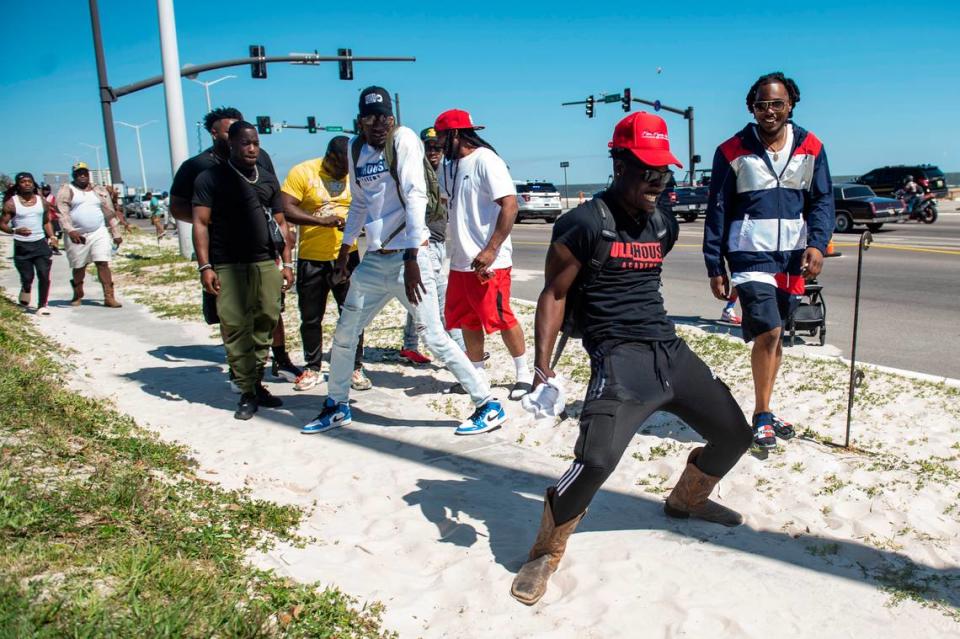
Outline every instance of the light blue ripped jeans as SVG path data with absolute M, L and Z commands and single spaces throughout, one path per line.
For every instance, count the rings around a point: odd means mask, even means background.
M 444 313 L 448 276 L 445 266 L 446 256 L 446 247 L 444 243 L 435 242 L 431 240 L 428 245 L 428 251 L 432 270 L 437 284 L 438 302 L 441 319 L 444 320 Z M 419 339 L 413 314 L 408 313 L 404 331 L 402 349 L 407 350 L 418 350 Z M 462 350 L 466 351 L 461 329 L 454 329 L 447 332 Z
M 414 306 L 407 300 L 403 278 L 404 268 L 402 252 L 383 254 L 372 251 L 366 252 L 351 277 L 349 290 L 335 332 L 331 349 L 331 365 L 328 383 L 328 397 L 339 403 L 348 402 L 355 351 L 360 334 L 392 298 L 398 299 L 414 317 L 418 333 L 431 353 L 451 371 L 478 407 L 491 399 L 489 385 L 473 366 L 464 352 L 445 331 L 441 321 L 437 295 L 437 286 L 428 249 L 421 247 L 417 259 L 425 292 L 419 305 Z

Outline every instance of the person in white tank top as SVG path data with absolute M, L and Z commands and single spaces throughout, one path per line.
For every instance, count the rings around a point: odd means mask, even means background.
M 52 256 L 50 241 L 55 239 L 49 216 L 49 204 L 38 194 L 34 178 L 30 173 L 23 172 L 17 174 L 15 180 L 15 193 L 4 203 L 0 220 L 0 230 L 14 236 L 14 262 L 21 278 L 21 290 L 18 298 L 21 305 L 28 306 L 31 299 L 32 286 L 35 279 L 38 283 L 38 313 L 44 315 L 49 314 L 47 307 L 50 285 L 50 271 Z
M 93 186 L 90 181 L 89 169 L 85 163 L 79 162 L 72 169 L 73 182 L 61 186 L 56 198 L 61 227 L 66 235 L 65 246 L 68 260 L 73 276 L 71 283 L 73 290 L 71 305 L 79 306 L 84 295 L 83 287 L 86 265 L 95 263 L 104 294 L 104 306 L 114 308 L 122 306 L 115 298 L 112 276 L 109 265 L 113 253 L 109 235 L 113 235 L 113 244 L 119 246 L 122 241 L 119 230 L 119 224 L 110 195 L 103 186 Z

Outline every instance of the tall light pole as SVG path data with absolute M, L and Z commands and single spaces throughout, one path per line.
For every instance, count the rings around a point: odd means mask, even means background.
M 152 120 L 150 121 L 136 125 L 121 121 L 117 121 L 118 124 L 135 129 L 138 151 L 144 194 L 148 191 L 147 184 L 141 142 L 140 129 L 158 121 Z
M 173 0 L 157 0 L 158 21 L 161 46 L 161 55 L 170 158 L 171 175 L 175 175 L 181 165 L 189 156 L 186 125 L 182 91 L 181 72 Z M 193 257 L 192 224 L 177 220 L 178 243 L 181 256 L 188 258 Z
M 227 75 L 209 82 L 200 80 L 195 77 L 189 78 L 190 80 L 204 86 L 205 91 L 207 111 L 209 113 L 212 109 L 212 105 L 210 91 L 209 87 L 214 85 L 222 81 L 236 78 L 236 75 Z
M 88 144 L 86 143 L 78 143 L 81 145 L 95 150 L 97 161 L 98 180 L 100 185 L 104 184 L 101 161 L 100 158 L 100 150 L 102 146 Z

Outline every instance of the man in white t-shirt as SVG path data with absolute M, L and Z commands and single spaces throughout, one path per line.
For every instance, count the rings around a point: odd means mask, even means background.
M 333 285 L 350 278 L 350 286 L 334 336 L 331 350 L 328 395 L 319 414 L 301 429 L 306 434 L 324 432 L 351 423 L 349 393 L 355 351 L 361 332 L 391 299 L 397 299 L 414 315 L 417 331 L 435 357 L 451 371 L 474 401 L 476 411 L 456 429 L 457 435 L 472 435 L 496 430 L 506 421 L 501 404 L 491 397 L 489 385 L 443 328 L 437 298 L 437 286 L 427 249 L 429 234 L 426 224 L 428 210 L 435 210 L 439 197 L 434 171 L 426 161 L 423 144 L 415 132 L 395 123 L 389 92 L 380 87 L 369 87 L 360 93 L 358 121 L 362 133 L 351 141 L 348 166 L 352 197 L 333 278 Z M 366 250 L 358 266 L 350 273 L 348 258 L 363 226 L 366 232 Z
M 65 237 L 65 245 L 68 262 L 72 272 L 71 285 L 74 289 L 71 305 L 79 306 L 84 295 L 83 286 L 86 266 L 92 262 L 96 265 L 104 296 L 104 306 L 114 308 L 121 307 L 115 296 L 112 274 L 109 266 L 114 246 L 119 246 L 122 241 L 118 227 L 119 223 L 110 195 L 104 187 L 91 184 L 88 166 L 81 161 L 72 167 L 72 182 L 61 186 L 56 198 L 60 221 Z
M 518 210 L 515 187 L 506 165 L 493 148 L 475 132 L 483 127 L 475 125 L 467 111 L 454 109 L 442 113 L 436 120 L 434 127 L 446 158 L 440 179 L 442 197 L 446 199 L 451 228 L 450 273 L 445 310 L 447 329 L 461 329 L 469 358 L 477 369 L 482 370 L 485 334 L 499 332 L 515 363 L 516 381 L 508 397 L 516 401 L 531 390 L 532 375 L 526 360 L 523 330 L 510 308 L 512 249 L 510 235 Z

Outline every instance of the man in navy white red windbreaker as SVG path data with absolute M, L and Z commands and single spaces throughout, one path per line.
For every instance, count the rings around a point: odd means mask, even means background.
M 775 415 L 769 406 L 782 355 L 782 328 L 805 291 L 805 281 L 818 277 L 835 222 L 835 212 L 830 173 L 823 144 L 814 134 L 792 123 L 791 117 L 801 95 L 794 81 L 777 72 L 760 77 L 747 94 L 746 104 L 756 120 L 718 147 L 714 158 L 703 244 L 704 258 L 712 290 L 717 299 L 728 300 L 735 287 L 741 302 L 743 339 L 754 344 L 751 359 L 756 401 L 753 422 L 755 444 L 763 448 L 776 448 L 776 436 L 787 439 L 794 435 L 791 425 Z

